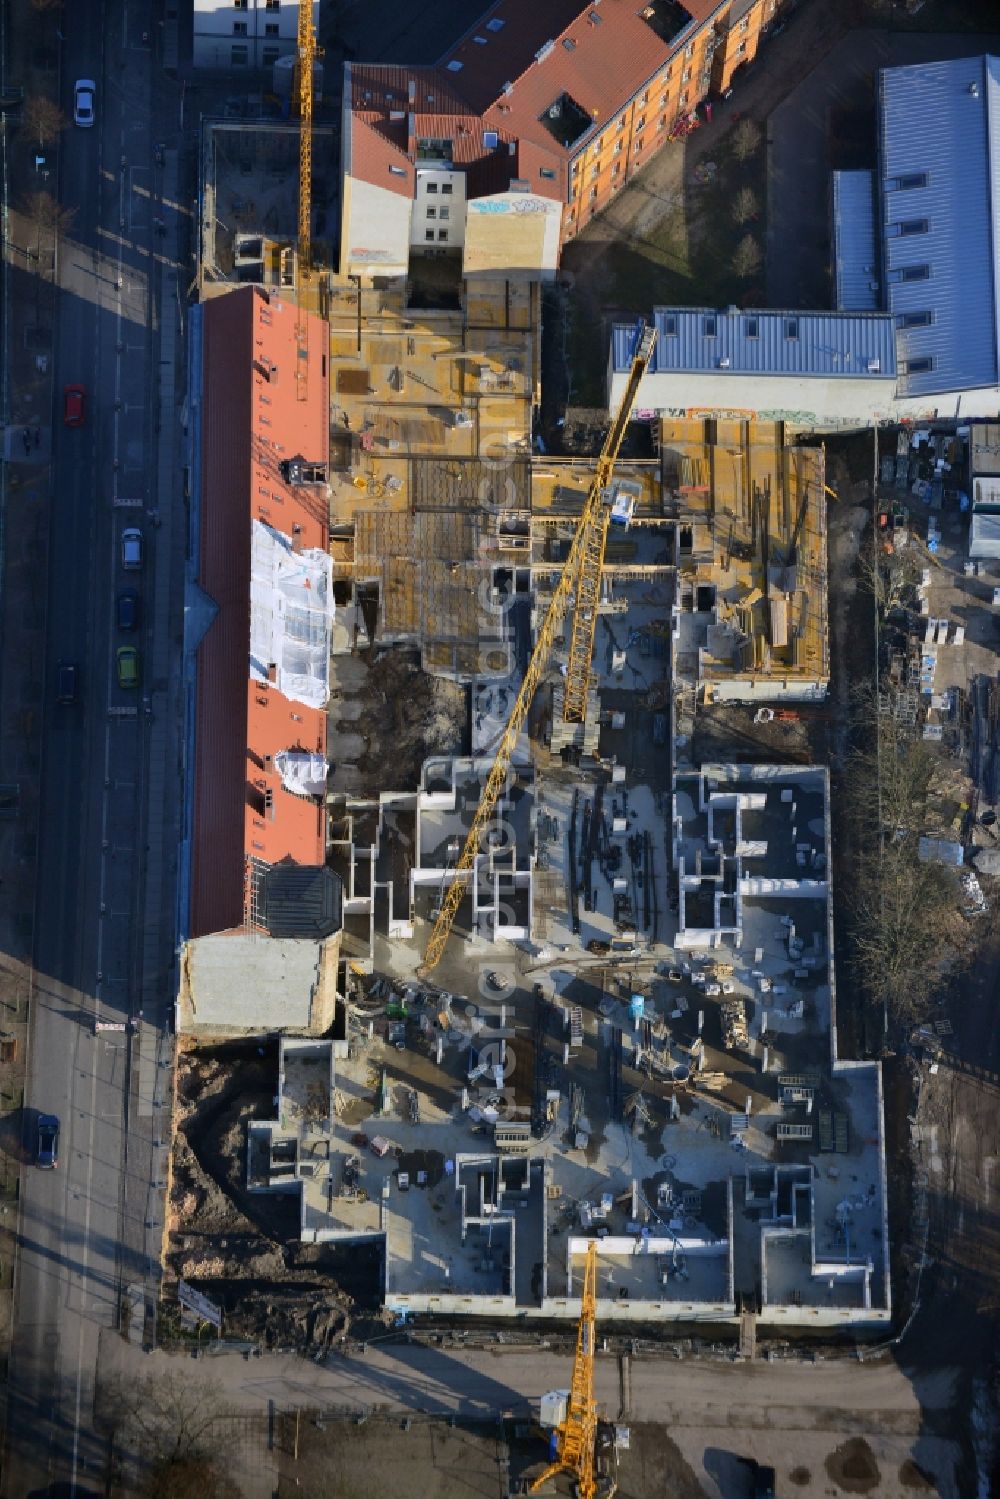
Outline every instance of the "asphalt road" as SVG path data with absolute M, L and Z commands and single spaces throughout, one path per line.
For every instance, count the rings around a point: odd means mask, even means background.
M 39 831 L 34 959 L 37 977 L 28 1060 L 26 1143 L 32 1150 L 37 1112 L 58 1114 L 62 1124 L 59 1169 L 23 1173 L 4 1495 L 85 1494 L 98 1489 L 105 1451 L 93 1428 L 93 1387 L 100 1332 L 117 1324 L 126 1287 L 138 1284 L 138 1316 L 156 1268 L 149 1254 L 153 1109 L 142 1097 L 140 1043 L 156 1058 L 156 1023 L 165 1021 L 170 996 L 139 1025 L 147 956 L 150 753 L 163 729 L 154 724 L 155 665 L 165 651 L 174 535 L 170 497 L 156 493 L 160 332 L 154 304 L 171 240 L 156 233 L 163 168 L 154 158 L 155 60 L 141 29 L 150 25 L 146 6 L 109 3 L 66 7 L 61 14 L 61 103 L 71 117 L 75 78 L 96 79 L 96 126 L 66 130 L 60 152 L 57 195 L 73 216 L 60 245 L 54 366 L 52 540 L 50 549 L 41 819 Z M 139 588 L 142 608 L 139 629 L 124 636 L 116 630 L 115 597 L 127 585 Z M 62 389 L 69 382 L 87 387 L 86 422 L 74 430 L 62 424 Z M 130 692 L 117 684 L 115 652 L 124 643 L 138 647 L 141 684 Z M 76 705 L 57 704 L 54 681 L 59 661 L 76 662 L 81 682 Z M 144 554 L 140 572 L 122 571 L 121 532 L 132 524 L 143 530 Z M 159 939 L 171 950 L 174 924 L 166 919 Z

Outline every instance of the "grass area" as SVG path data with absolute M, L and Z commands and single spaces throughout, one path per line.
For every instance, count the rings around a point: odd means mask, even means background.
M 762 143 L 745 160 L 737 158 L 733 130 L 722 141 L 710 161 L 685 174 L 683 194 L 656 219 L 643 213 L 641 227 L 627 228 L 597 253 L 587 239 L 567 246 L 563 266 L 576 277 L 569 307 L 567 347 L 571 379 L 570 402 L 578 406 L 603 405 L 610 324 L 648 312 L 656 305 L 697 306 L 759 305 L 763 299 L 765 165 Z M 738 246 L 748 237 L 759 247 L 759 268 L 750 271 L 740 266 Z M 740 223 L 733 211 L 740 202 L 746 215 Z

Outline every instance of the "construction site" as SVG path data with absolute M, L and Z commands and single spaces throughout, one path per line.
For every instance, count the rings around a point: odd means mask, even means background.
M 891 1317 L 880 1065 L 840 1055 L 833 956 L 829 783 L 823 766 L 695 763 L 692 737 L 699 709 L 721 701 L 773 716 L 786 703 L 822 702 L 829 683 L 825 456 L 821 444 L 792 444 L 780 421 L 646 417 L 641 459 L 621 455 L 656 329 L 636 326 L 627 387 L 591 459 L 541 453 L 533 429 L 541 388 L 541 290 L 538 276 L 496 267 L 462 278 L 456 305 L 429 306 L 411 278 L 327 276 L 305 143 L 312 102 L 303 98 L 300 127 L 273 127 L 253 161 L 287 185 L 298 128 L 299 201 L 231 200 L 245 149 L 238 127 L 215 130 L 203 201 L 215 238 L 203 239 L 202 270 L 214 282 L 196 347 L 206 412 L 195 420 L 200 597 L 219 595 L 210 549 L 241 485 L 254 541 L 243 592 L 229 586 L 219 624 L 205 605 L 190 657 L 199 686 L 192 824 L 195 902 L 178 1013 L 191 1100 L 198 1098 L 199 1046 L 258 1037 L 275 1072 L 200 1164 L 247 1217 L 280 1209 L 278 1262 L 361 1247 L 379 1263 L 376 1300 L 386 1315 L 576 1321 L 584 1288 L 604 1323 L 729 1326 L 752 1355 L 757 1328 L 876 1329 Z M 184 1254 L 198 1203 L 195 1129 L 175 1149 L 167 1262 L 228 1305 L 226 1263 L 200 1238 L 199 1257 Z M 248 467 L 238 475 L 217 459 L 223 420 L 209 401 L 224 369 L 235 413 L 252 412 Z M 204 791 L 247 761 L 247 802 L 226 832 Z M 207 662 L 232 673 L 233 714 L 213 719 Z M 248 353 L 234 360 L 221 280 L 243 282 L 230 305 Z M 260 237 L 260 255 L 218 237 L 226 202 L 241 234 Z M 212 889 L 243 882 L 242 922 Z M 229 761 L 209 758 L 224 728 Z

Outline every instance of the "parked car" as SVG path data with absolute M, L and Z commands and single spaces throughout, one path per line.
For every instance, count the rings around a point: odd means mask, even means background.
M 40 1115 L 37 1124 L 37 1139 L 36 1164 L 41 1169 L 55 1169 L 58 1164 L 58 1151 L 60 1124 L 59 1119 L 53 1115 Z
M 81 384 L 69 384 L 64 387 L 64 409 L 63 418 L 65 426 L 78 427 L 84 425 L 86 390 Z
M 134 589 L 125 589 L 118 594 L 116 604 L 116 618 L 118 630 L 124 632 L 133 632 L 138 629 L 140 620 L 140 599 L 138 591 Z
M 77 702 L 79 682 L 79 668 L 75 663 L 63 661 L 58 663 L 57 670 L 57 701 L 61 704 L 68 705 Z
M 126 689 L 135 689 L 138 685 L 139 678 L 138 653 L 134 646 L 123 646 L 118 648 L 116 655 L 117 678 L 119 687 Z
M 77 126 L 83 128 L 89 128 L 94 125 L 95 115 L 94 110 L 96 87 L 95 81 L 88 79 L 80 79 L 75 82 L 74 93 L 74 121 Z
M 135 527 L 127 527 L 122 534 L 122 567 L 127 570 L 137 570 L 141 568 L 143 551 L 141 531 Z

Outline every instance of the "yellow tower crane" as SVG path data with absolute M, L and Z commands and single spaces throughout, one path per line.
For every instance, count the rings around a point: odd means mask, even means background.
M 619 407 L 607 434 L 573 539 L 513 705 L 469 831 L 429 939 L 420 973 L 424 975 L 436 967 L 442 956 L 466 888 L 466 877 L 474 868 L 481 841 L 505 787 L 518 740 L 572 596 L 577 596 L 565 690 L 566 705 L 583 702 L 582 723 L 585 710 L 607 528 L 610 519 L 608 487 L 643 375 L 648 366 L 656 340 L 656 328 L 641 321 L 636 326 L 629 377 Z
M 308 394 L 308 337 L 305 312 L 312 267 L 311 214 L 313 94 L 314 64 L 321 51 L 317 43 L 313 23 L 313 0 L 299 0 L 296 61 L 292 97 L 297 100 L 300 120 L 298 202 L 298 230 L 296 260 L 296 293 L 297 310 L 296 327 L 297 349 L 296 389 L 298 399 L 305 400 Z
M 563 1471 L 575 1476 L 578 1499 L 594 1499 L 597 1492 L 596 1447 L 598 1416 L 594 1393 L 594 1365 L 596 1341 L 597 1242 L 591 1239 L 586 1257 L 581 1310 L 571 1384 L 565 1418 L 556 1429 L 556 1458 L 531 1485 L 530 1492 L 534 1493 L 551 1478 Z M 614 1492 L 614 1485 L 605 1498 L 610 1499 Z
M 298 204 L 298 266 L 300 274 L 308 274 L 312 264 L 311 221 L 312 137 L 314 64 L 320 52 L 313 27 L 312 0 L 299 0 L 297 35 L 297 56 L 292 96 L 297 98 L 300 121 Z

